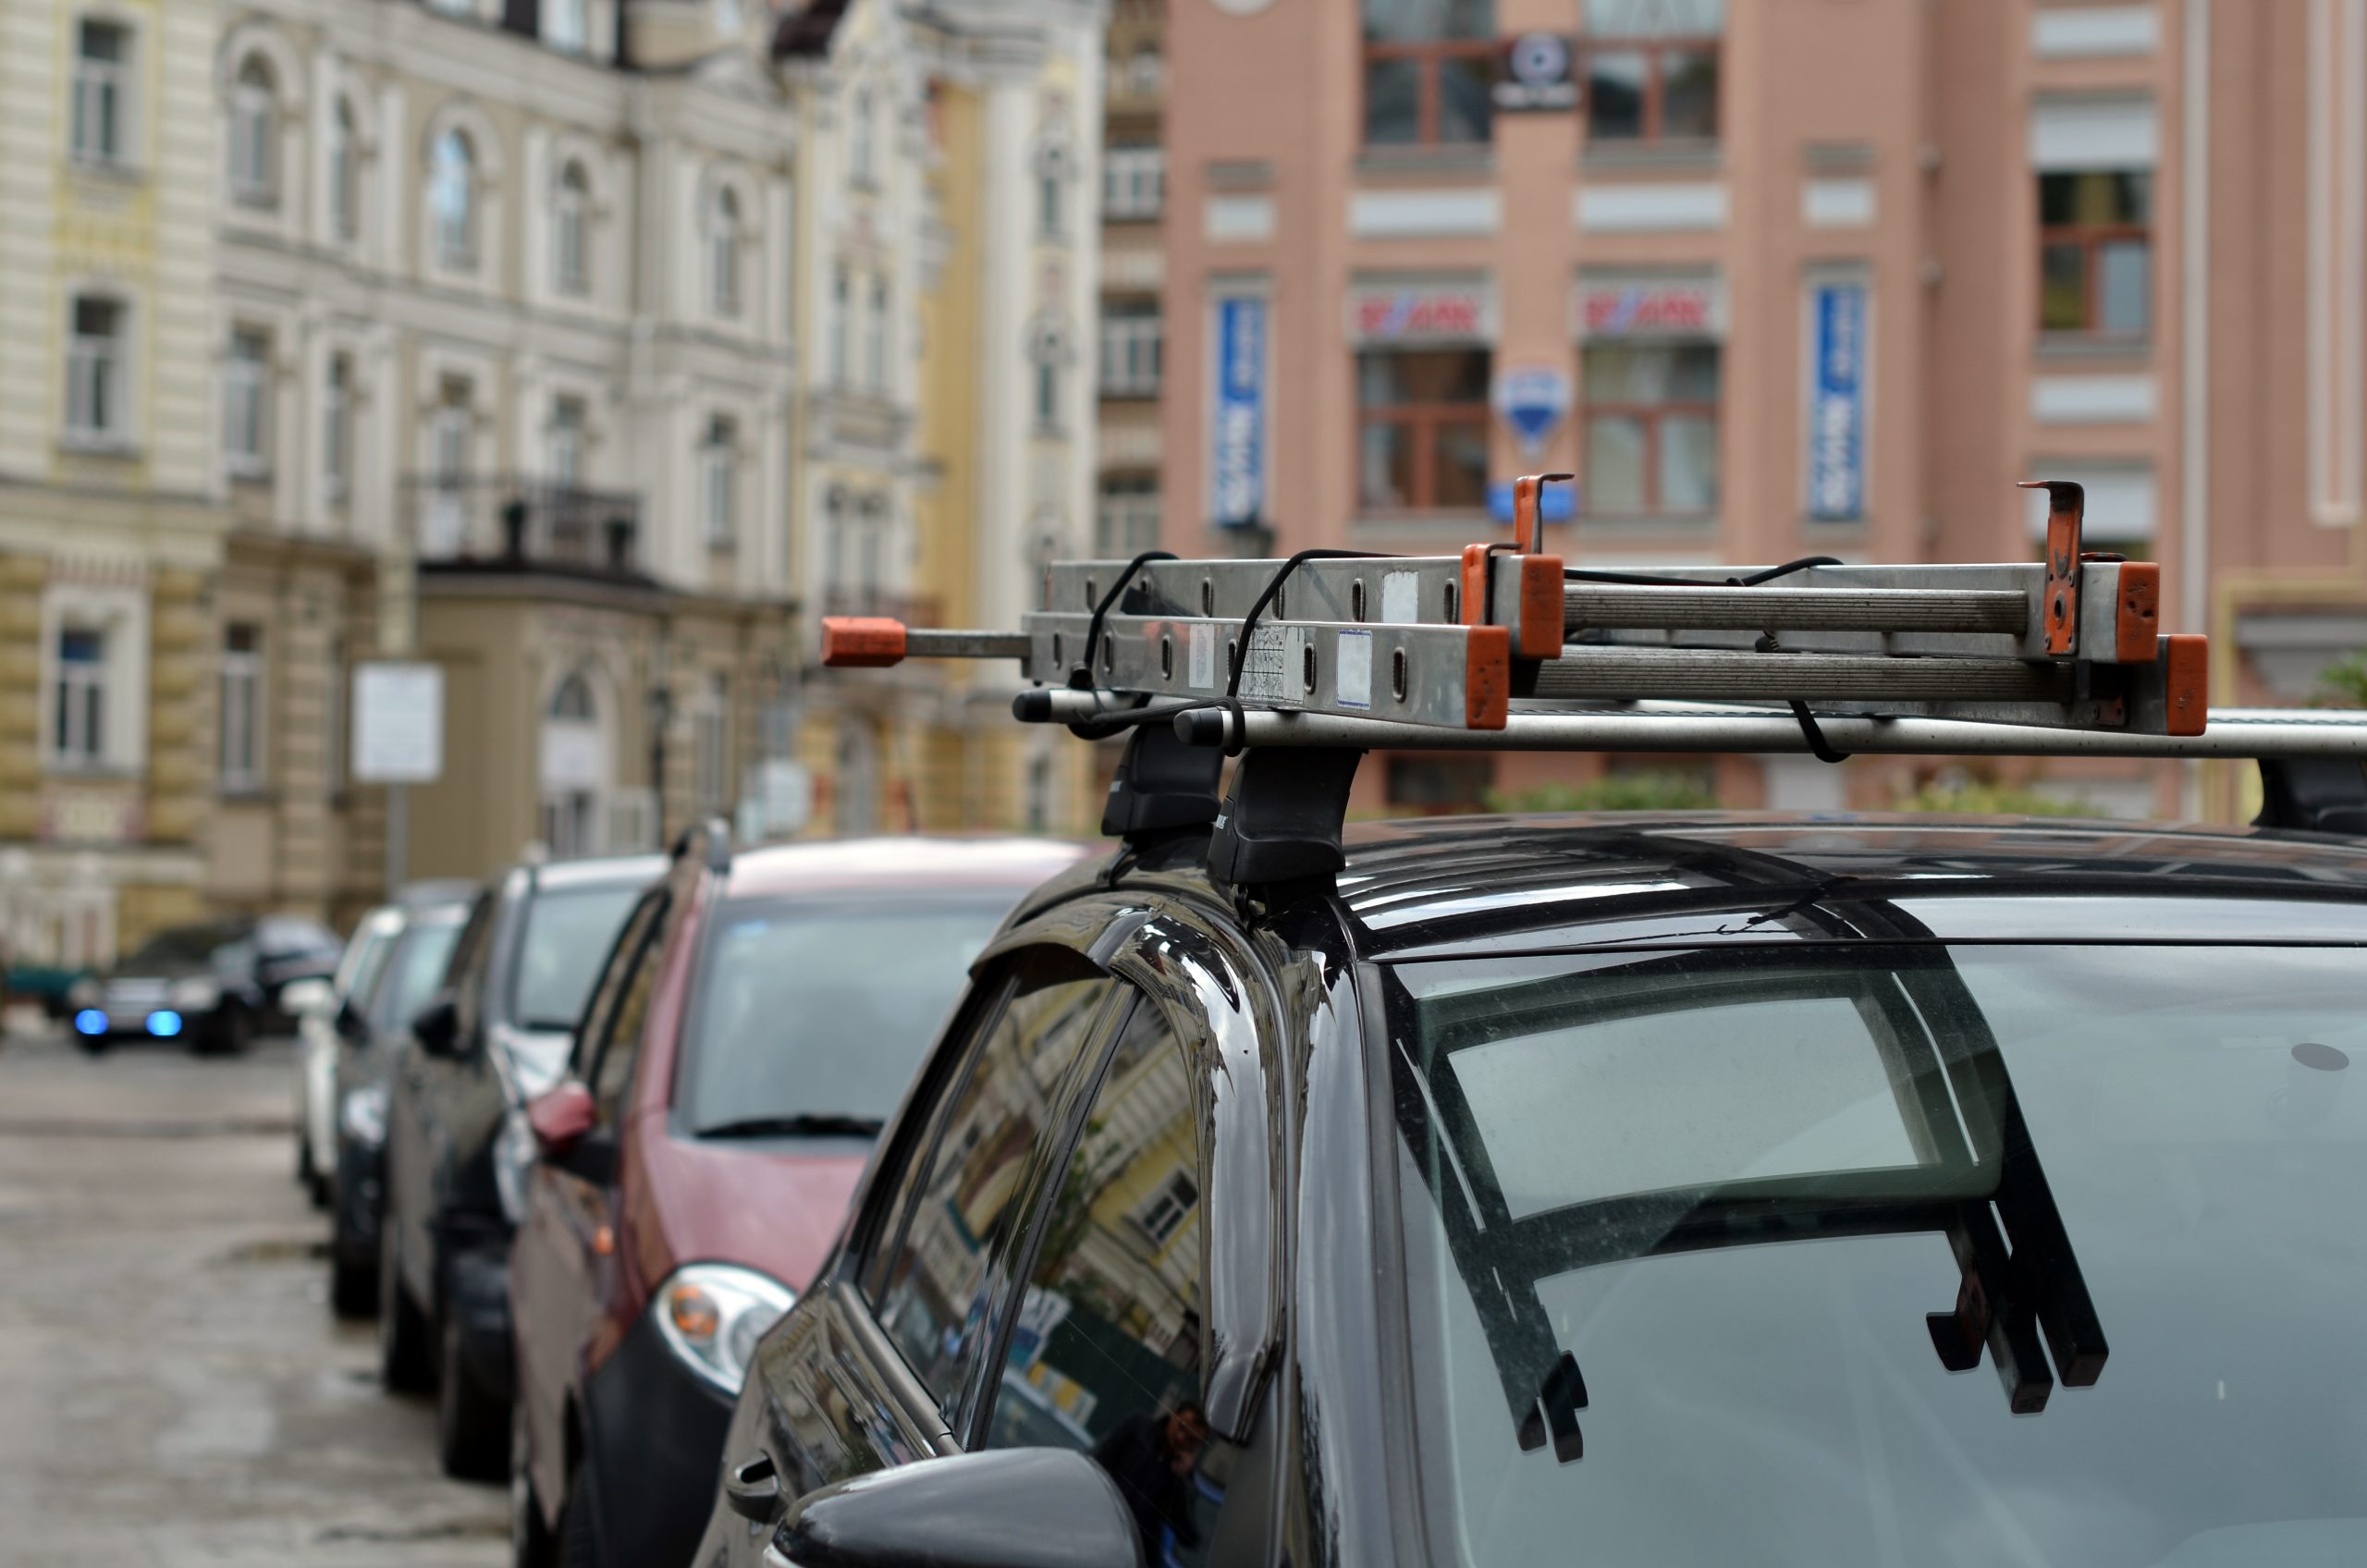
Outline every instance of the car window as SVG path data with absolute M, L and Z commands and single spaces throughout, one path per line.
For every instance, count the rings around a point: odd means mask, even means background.
M 336 951 L 337 945 L 335 935 L 314 922 L 288 917 L 272 917 L 261 922 L 256 932 L 258 944 L 264 956 L 278 957 Z
M 554 1031 L 572 1031 L 583 1014 L 584 1002 L 622 924 L 645 888 L 641 884 L 623 883 L 537 891 L 527 907 L 512 979 L 511 1019 L 522 1028 Z
M 211 963 L 219 949 L 240 941 L 251 929 L 241 922 L 215 922 L 169 929 L 153 937 L 122 962 L 129 970 L 153 965 L 187 965 Z
M 1204 1185 L 1187 1054 L 1157 1006 L 1137 1001 L 1112 1051 L 1039 1228 L 983 1443 L 987 1447 L 1064 1446 L 1089 1452 L 1117 1483 L 1142 1534 L 1147 1563 L 1208 1562 L 1238 1451 L 1210 1435 L 1200 1409 Z
M 492 937 L 504 895 L 498 888 L 487 888 L 477 896 L 448 965 L 446 986 L 453 994 L 463 1039 L 472 1037 L 480 1021 L 484 974 L 491 957 Z
M 1014 965 L 1008 990 L 975 1040 L 955 1089 L 934 1121 L 925 1153 L 909 1170 L 898 1209 L 899 1233 L 869 1293 L 882 1323 L 950 1422 L 985 1350 L 986 1286 L 1008 1246 L 1021 1210 L 1023 1186 L 1038 1144 L 1056 1131 L 1055 1116 L 1066 1082 L 1118 987 L 1073 956 L 1043 949 L 1025 955 Z
M 877 1127 L 895 1108 L 961 991 L 970 963 L 990 939 L 1012 901 L 1010 895 L 951 894 L 739 899 L 718 909 L 702 942 L 676 1105 L 694 1134 L 733 1128 L 751 1133 L 814 1116 Z
M 381 956 L 393 933 L 399 927 L 398 919 L 390 911 L 376 910 L 364 916 L 347 943 L 332 977 L 333 988 L 341 997 L 360 997 L 367 994 L 368 966 Z
M 1418 1464 L 1439 1562 L 1515 1565 L 1558 1558 L 1581 1537 L 1607 1562 L 1764 1564 L 2046 1563 L 2113 1568 L 2367 1561 L 2352 1326 L 2367 1289 L 2367 1100 L 2346 1084 L 2367 1052 L 2367 988 L 2355 949 L 1771 944 L 1723 949 L 1413 962 L 1387 971 L 1391 1073 Z
M 446 920 L 428 923 L 412 922 L 390 946 L 369 1001 L 368 1016 L 374 1029 L 384 1033 L 403 1027 L 433 1000 L 442 984 L 461 927 L 458 921 Z
M 672 900 L 667 888 L 648 891 L 629 916 L 599 976 L 574 1047 L 571 1069 L 595 1093 L 604 1121 L 613 1121 L 629 1081 L 656 978 L 662 938 Z

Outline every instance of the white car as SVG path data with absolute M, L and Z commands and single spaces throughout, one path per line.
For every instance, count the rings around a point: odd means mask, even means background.
M 296 1080 L 298 1151 L 296 1171 L 315 1207 L 325 1207 L 336 1160 L 335 1080 L 347 998 L 368 992 L 403 925 L 403 910 L 389 904 L 372 910 L 358 923 L 330 979 L 291 984 L 284 1004 L 297 1022 Z

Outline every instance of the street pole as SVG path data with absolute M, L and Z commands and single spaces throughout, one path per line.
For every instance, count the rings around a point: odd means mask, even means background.
M 386 785 L 386 896 L 390 901 L 406 878 L 407 845 L 407 787 L 399 782 Z

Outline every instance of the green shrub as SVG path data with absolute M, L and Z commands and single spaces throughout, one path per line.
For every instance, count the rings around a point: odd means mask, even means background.
M 1698 776 L 1685 772 L 1613 772 L 1582 784 L 1547 783 L 1515 791 L 1490 791 L 1488 798 L 1490 810 L 1507 813 L 1600 812 L 1604 811 L 1675 812 L 1713 809 L 1718 803 L 1714 791 Z
M 2319 706 L 2367 708 L 2367 651 L 2350 655 L 2321 671 L 2313 704 Z
M 2082 798 L 2063 799 L 2027 789 L 1976 780 L 1950 784 L 1930 783 L 1894 803 L 1898 811 L 1987 815 L 2090 816 L 2099 815 L 2093 805 Z

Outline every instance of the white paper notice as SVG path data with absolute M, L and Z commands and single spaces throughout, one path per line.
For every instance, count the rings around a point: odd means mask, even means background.
M 1380 621 L 1390 624 L 1416 624 L 1418 620 L 1419 581 L 1417 574 L 1409 570 L 1385 573 L 1382 580 Z
M 1188 684 L 1195 690 L 1214 692 L 1218 689 L 1215 627 L 1199 623 L 1188 628 L 1187 669 Z
M 1335 690 L 1337 703 L 1343 707 L 1369 708 L 1370 701 L 1373 637 L 1371 633 L 1363 631 L 1343 631 L 1338 635 L 1335 658 Z

